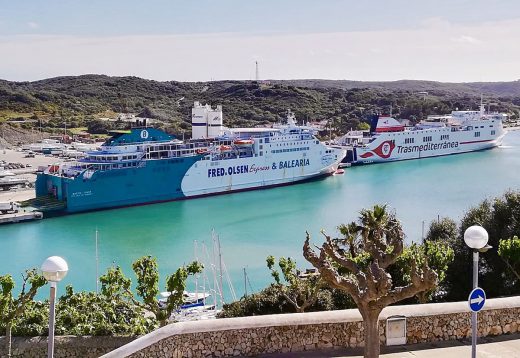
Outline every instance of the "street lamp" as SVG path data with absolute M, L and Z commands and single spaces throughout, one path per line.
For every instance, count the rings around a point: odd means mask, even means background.
M 488 239 L 488 234 L 486 230 L 482 227 L 478 225 L 474 225 L 467 228 L 464 234 L 464 240 L 467 246 L 473 250 L 473 289 L 478 288 L 478 268 L 479 252 L 486 252 L 491 246 L 487 245 Z M 472 311 L 472 358 L 476 358 L 477 330 L 477 312 Z
M 50 305 L 49 322 L 48 345 L 48 358 L 53 358 L 54 354 L 54 336 L 55 314 L 55 303 L 57 283 L 63 279 L 67 275 L 68 269 L 67 262 L 62 258 L 58 256 L 51 256 L 46 259 L 41 266 L 41 270 L 45 278 L 50 284 Z

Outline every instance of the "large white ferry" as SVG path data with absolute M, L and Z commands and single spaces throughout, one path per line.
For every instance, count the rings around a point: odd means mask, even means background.
M 463 153 L 489 149 L 500 145 L 505 134 L 502 122 L 508 117 L 504 113 L 486 113 L 482 105 L 479 111 L 453 111 L 450 115 L 432 116 L 414 126 L 406 126 L 389 116 L 376 116 L 372 121 L 370 131 L 351 131 L 337 141 L 342 147 L 347 148 L 347 155 L 343 161 L 345 165 L 365 164 L 423 158 Z
M 287 124 L 266 128 L 246 128 L 228 129 L 223 126 L 222 106 L 216 108 L 196 102 L 192 111 L 192 141 L 184 143 L 157 129 L 144 126 L 135 127 L 124 133 L 118 133 L 106 141 L 98 151 L 90 152 L 76 163 L 62 163 L 47 167 L 37 175 L 35 207 L 44 211 L 46 207 L 58 212 L 75 212 L 172 200 L 291 184 L 333 174 L 346 153 L 344 149 L 332 148 L 320 142 L 315 136 L 311 128 L 296 125 L 294 115 L 288 112 Z

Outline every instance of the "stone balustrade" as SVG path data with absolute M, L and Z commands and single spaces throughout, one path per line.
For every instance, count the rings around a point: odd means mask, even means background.
M 182 322 L 169 325 L 142 337 L 105 355 L 106 358 L 119 357 L 214 357 L 251 356 L 259 354 L 293 352 L 363 346 L 363 334 L 362 319 L 357 309 L 349 310 L 222 319 L 206 321 Z M 430 304 L 397 306 L 387 307 L 380 315 L 380 341 L 385 344 L 386 319 L 393 316 L 405 316 L 407 320 L 406 343 L 430 342 L 465 338 L 471 336 L 471 315 L 467 302 Z M 520 296 L 487 300 L 484 311 L 479 314 L 479 336 L 485 336 L 519 332 L 520 322 Z
M 363 326 L 361 317 L 357 309 L 347 310 L 248 317 L 177 323 L 166 326 L 139 338 L 127 337 L 56 337 L 55 357 L 97 357 L 103 353 L 105 358 L 121 357 L 215 357 L 250 356 L 269 353 L 296 352 L 325 349 L 334 349 L 363 346 Z M 467 302 L 396 306 L 387 307 L 380 315 L 380 340 L 383 345 L 386 341 L 386 319 L 393 316 L 405 316 L 407 323 L 406 340 L 408 344 L 460 339 L 471 336 L 471 316 Z M 479 336 L 490 336 L 520 332 L 520 296 L 487 300 L 485 308 L 479 315 Z M 17 337 L 13 339 L 13 357 L 45 357 L 47 348 L 46 337 L 23 338 Z M 0 337 L 0 347 L 5 347 L 5 337 Z

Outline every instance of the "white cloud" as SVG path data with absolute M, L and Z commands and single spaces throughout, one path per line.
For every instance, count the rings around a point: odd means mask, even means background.
M 132 75 L 159 80 L 200 81 L 215 79 L 253 79 L 255 71 L 255 60 L 259 60 L 261 77 L 273 79 L 318 78 L 366 80 L 424 79 L 455 82 L 473 81 L 515 80 L 520 78 L 520 68 L 517 60 L 520 56 L 520 46 L 512 46 L 520 36 L 520 19 L 470 26 L 436 26 L 407 30 L 303 34 L 254 35 L 225 33 L 219 34 L 102 37 L 85 37 L 38 35 L 0 36 L 0 53 L 9 53 L 11 56 L 0 56 L 0 78 L 15 80 L 32 80 L 56 76 L 95 73 L 123 76 Z M 474 46 L 481 43 L 486 46 Z
M 35 22 L 31 22 L 33 21 L 29 22 L 28 21 L 27 26 L 32 29 L 37 29 L 39 28 L 39 24 Z
M 481 41 L 471 36 L 463 35 L 456 37 L 451 39 L 452 41 L 461 43 L 476 44 L 481 44 Z

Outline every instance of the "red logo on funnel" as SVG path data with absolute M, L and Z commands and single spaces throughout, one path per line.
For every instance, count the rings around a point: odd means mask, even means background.
M 374 153 L 380 157 L 384 159 L 386 159 L 390 157 L 394 148 L 395 148 L 395 144 L 393 140 L 389 140 L 383 142 L 376 148 L 371 152 L 369 152 L 365 153 L 359 156 L 362 158 L 367 158 L 372 157 Z

